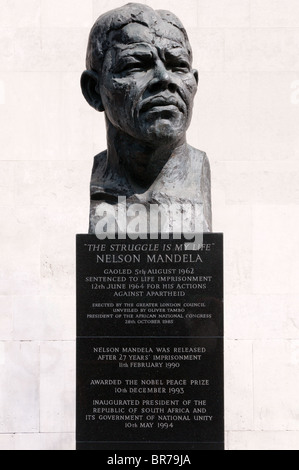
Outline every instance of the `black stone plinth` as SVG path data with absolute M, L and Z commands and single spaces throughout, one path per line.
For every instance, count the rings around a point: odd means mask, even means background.
M 222 450 L 224 445 L 223 348 L 223 243 L 222 234 L 204 234 L 203 244 L 200 248 L 183 240 L 98 240 L 94 235 L 77 235 L 77 450 Z

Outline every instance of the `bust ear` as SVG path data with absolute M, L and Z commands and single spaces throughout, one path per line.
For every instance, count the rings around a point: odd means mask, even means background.
M 99 78 L 97 72 L 85 70 L 81 77 L 81 86 L 82 92 L 87 102 L 94 108 L 98 111 L 104 111 L 102 100 L 100 94 L 98 90 L 99 88 Z
M 192 71 L 197 84 L 198 86 L 199 80 L 199 75 L 198 70 L 194 69 Z

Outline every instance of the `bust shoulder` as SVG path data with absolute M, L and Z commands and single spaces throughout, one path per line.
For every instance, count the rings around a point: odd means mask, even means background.
M 190 160 L 190 164 L 195 168 L 199 168 L 203 166 L 209 165 L 209 160 L 206 153 L 203 151 L 188 145 L 189 156 Z

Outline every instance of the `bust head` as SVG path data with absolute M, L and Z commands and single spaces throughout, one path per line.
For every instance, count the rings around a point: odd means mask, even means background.
M 138 3 L 132 3 L 104 14 L 96 22 L 91 31 L 87 50 L 86 71 L 82 74 L 81 84 L 83 93 L 89 104 L 99 111 L 104 111 L 108 128 L 112 127 L 116 132 L 142 142 L 158 147 L 163 142 L 174 144 L 184 141 L 191 120 L 193 101 L 197 89 L 198 75 L 196 70 L 192 69 L 192 53 L 186 31 L 178 18 L 170 12 L 160 10 L 156 11 L 149 7 Z

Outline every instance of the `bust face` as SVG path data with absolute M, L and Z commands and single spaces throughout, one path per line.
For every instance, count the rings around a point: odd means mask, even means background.
M 191 120 L 193 101 L 197 88 L 197 72 L 192 67 L 190 58 L 183 33 L 176 27 L 164 22 L 163 34 L 158 34 L 147 27 L 137 23 L 128 24 L 120 30 L 111 32 L 109 38 L 112 45 L 106 53 L 102 67 L 99 89 L 106 116 L 114 127 L 140 141 L 158 145 L 162 141 L 178 141 L 184 138 Z

